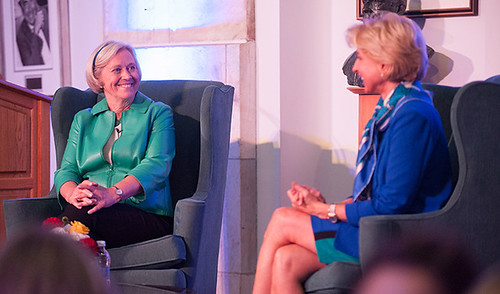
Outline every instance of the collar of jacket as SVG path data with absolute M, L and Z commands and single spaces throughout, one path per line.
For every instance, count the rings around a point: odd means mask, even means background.
M 132 109 L 141 113 L 146 113 L 150 105 L 153 101 L 149 98 L 140 92 L 137 92 L 133 102 L 130 106 L 130 109 Z M 107 103 L 106 98 L 104 98 L 93 106 L 91 112 L 94 116 L 102 112 L 110 110 Z

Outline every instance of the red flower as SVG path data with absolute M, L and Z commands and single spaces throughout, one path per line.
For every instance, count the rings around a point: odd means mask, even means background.
M 91 250 L 91 252 L 96 253 L 97 253 L 97 244 L 94 239 L 90 238 L 84 238 L 79 241 L 84 247 L 85 247 Z
M 47 229 L 51 229 L 57 227 L 61 227 L 63 224 L 61 220 L 59 218 L 55 217 L 49 217 L 51 218 L 47 218 L 42 224 L 42 227 Z
M 61 219 L 55 217 L 50 217 L 43 221 L 42 228 L 57 233 L 62 233 L 66 234 L 78 242 L 84 247 L 89 249 L 92 253 L 97 254 L 97 249 L 98 249 L 96 241 L 88 236 L 88 232 L 81 232 L 74 230 L 69 229 L 69 227 L 73 228 L 75 225 L 67 225 L 71 223 L 70 222 L 66 216 Z M 71 222 L 72 223 L 78 223 L 82 227 L 88 230 L 89 229 L 79 222 Z

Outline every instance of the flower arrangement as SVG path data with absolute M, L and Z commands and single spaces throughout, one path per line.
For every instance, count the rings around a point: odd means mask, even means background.
M 66 216 L 61 219 L 54 217 L 50 217 L 45 220 L 42 224 L 42 228 L 48 229 L 55 233 L 60 234 L 67 235 L 74 240 L 78 242 L 88 249 L 92 252 L 97 254 L 97 245 L 96 241 L 89 237 L 90 230 L 84 224 L 78 221 L 70 221 Z

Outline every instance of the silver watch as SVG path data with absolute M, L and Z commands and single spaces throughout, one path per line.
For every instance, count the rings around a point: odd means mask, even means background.
M 120 200 L 118 201 L 122 201 L 123 200 L 122 195 L 123 195 L 123 191 L 119 188 L 116 186 L 114 186 L 112 187 L 116 189 L 115 193 L 117 194 L 115 195 L 118 195 Z
M 331 204 L 329 207 L 328 213 L 328 217 L 329 219 L 332 223 L 336 223 L 338 220 L 336 212 L 335 213 L 336 208 L 336 204 Z

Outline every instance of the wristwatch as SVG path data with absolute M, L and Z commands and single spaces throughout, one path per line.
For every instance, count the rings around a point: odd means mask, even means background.
M 329 219 L 332 223 L 336 223 L 338 221 L 336 211 L 335 213 L 336 208 L 336 204 L 331 204 L 329 207 L 328 213 L 328 217 Z
M 112 187 L 116 189 L 115 193 L 116 193 L 117 196 L 118 194 L 119 200 L 120 201 L 124 200 L 122 199 L 123 191 L 119 188 L 116 186 L 114 186 Z

